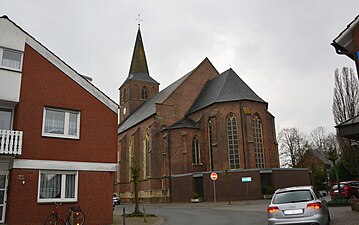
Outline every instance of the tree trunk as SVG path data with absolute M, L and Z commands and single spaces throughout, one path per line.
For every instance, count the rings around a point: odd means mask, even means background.
M 135 210 L 134 212 L 135 214 L 140 212 L 139 208 L 139 204 L 138 191 L 138 184 L 137 179 L 135 182 L 134 180 L 134 184 L 135 198 Z

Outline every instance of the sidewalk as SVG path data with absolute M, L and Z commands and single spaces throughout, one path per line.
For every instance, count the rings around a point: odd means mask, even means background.
M 130 218 L 126 217 L 125 220 L 125 225 L 159 225 L 163 224 L 164 220 L 162 216 L 157 215 L 157 217 L 146 217 L 146 222 L 145 222 L 143 217 L 139 218 Z M 118 214 L 118 212 L 114 212 L 113 221 L 113 225 L 124 225 L 123 221 L 123 217 L 122 214 Z

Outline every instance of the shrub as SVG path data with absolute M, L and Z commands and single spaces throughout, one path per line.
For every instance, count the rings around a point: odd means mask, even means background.
M 269 195 L 274 193 L 274 189 L 270 186 L 264 186 L 262 189 L 262 193 L 264 194 L 268 194 Z
M 348 206 L 349 204 L 348 199 L 340 198 L 335 198 L 333 199 L 328 202 L 328 206 L 333 207 L 344 206 Z
M 192 198 L 195 199 L 201 198 L 200 197 L 200 196 L 197 192 L 193 192 Z

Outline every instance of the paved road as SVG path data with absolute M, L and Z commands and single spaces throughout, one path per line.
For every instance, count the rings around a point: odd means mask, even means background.
M 165 209 L 161 209 L 160 213 L 164 217 L 164 221 L 163 225 L 188 225 L 192 224 L 201 225 L 251 225 L 266 224 L 266 213 L 262 212 L 243 212 L 234 210 L 226 209 L 202 208 L 167 208 Z
M 200 225 L 259 225 L 266 225 L 267 223 L 266 207 L 268 206 L 269 201 L 265 200 L 256 200 L 249 203 L 251 204 L 246 204 L 246 202 L 235 202 L 231 205 L 229 205 L 225 202 L 220 202 L 216 204 L 210 203 L 204 203 L 192 204 L 190 203 L 150 204 L 145 205 L 146 212 L 158 215 L 164 217 L 160 219 L 154 219 L 153 222 L 142 223 L 148 225 L 156 225 L 160 224 L 165 225 L 189 225 L 193 224 Z M 359 225 L 359 212 L 351 211 L 350 206 L 346 207 L 334 207 L 329 208 L 332 218 L 331 225 Z M 115 207 L 118 214 L 122 209 L 122 207 L 125 207 L 127 212 L 131 212 L 134 208 L 132 204 L 130 205 L 126 204 Z M 137 221 L 133 221 L 133 223 L 126 223 L 126 225 L 141 224 Z M 141 211 L 143 208 L 141 204 Z

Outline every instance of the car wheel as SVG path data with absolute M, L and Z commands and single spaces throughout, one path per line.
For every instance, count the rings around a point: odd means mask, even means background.
M 356 199 L 357 198 L 355 194 L 352 194 L 350 197 L 350 199 Z

